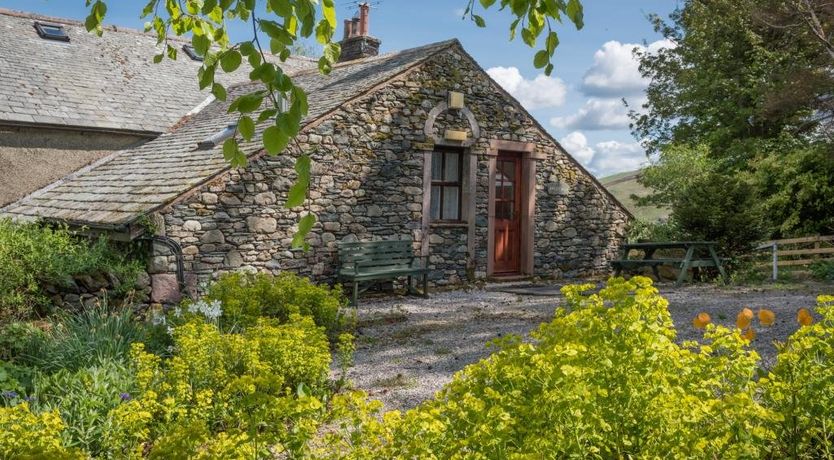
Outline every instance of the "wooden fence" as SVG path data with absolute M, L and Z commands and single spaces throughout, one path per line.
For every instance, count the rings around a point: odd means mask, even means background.
M 771 250 L 771 261 L 765 264 L 772 266 L 772 279 L 777 281 L 779 267 L 800 266 L 807 266 L 822 260 L 834 260 L 834 235 L 827 236 L 814 236 L 767 241 L 759 245 L 755 250 Z

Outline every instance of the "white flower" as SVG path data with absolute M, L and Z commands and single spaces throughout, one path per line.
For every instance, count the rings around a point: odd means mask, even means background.
M 154 313 L 153 317 L 152 317 L 151 321 L 154 326 L 163 325 L 167 324 L 167 320 L 166 317 L 162 314 L 158 313 Z
M 182 311 L 180 307 L 175 307 L 174 312 L 174 316 L 178 318 L 180 318 L 182 314 Z

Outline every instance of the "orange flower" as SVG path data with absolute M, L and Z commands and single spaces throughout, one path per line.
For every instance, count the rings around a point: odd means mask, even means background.
M 754 340 L 756 336 L 756 333 L 754 329 L 749 327 L 750 328 L 748 328 L 742 332 L 741 336 L 747 340 L 750 341 Z
M 746 307 L 738 314 L 736 324 L 739 329 L 744 329 L 750 326 L 752 320 L 754 316 L 753 311 L 749 308 Z
M 771 326 L 775 321 L 775 314 L 773 311 L 766 309 L 759 309 L 758 315 L 760 323 L 764 326 Z
M 797 319 L 798 323 L 802 326 L 808 326 L 813 323 L 814 319 L 810 312 L 807 308 L 800 308 L 797 314 Z
M 703 329 L 706 325 L 710 323 L 711 321 L 710 315 L 705 312 L 701 312 L 694 318 L 692 323 L 695 328 L 699 329 Z

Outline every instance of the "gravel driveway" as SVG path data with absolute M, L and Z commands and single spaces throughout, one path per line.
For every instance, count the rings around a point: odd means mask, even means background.
M 355 366 L 350 370 L 349 377 L 357 386 L 385 403 L 385 409 L 408 409 L 429 398 L 446 383 L 450 381 L 454 372 L 490 354 L 484 343 L 506 334 L 524 334 L 552 317 L 555 307 L 563 301 L 557 286 L 543 286 L 530 290 L 518 284 L 487 285 L 485 289 L 462 290 L 434 293 L 427 299 L 416 297 L 392 297 L 360 300 Z M 796 285 L 790 288 L 764 287 L 717 287 L 706 283 L 679 287 L 669 284 L 660 284 L 660 292 L 670 301 L 670 309 L 681 340 L 699 338 L 701 334 L 691 326 L 692 317 L 700 311 L 709 312 L 713 322 L 733 326 L 737 313 L 744 307 L 772 309 L 776 314 L 776 322 L 771 328 L 757 328 L 758 335 L 752 344 L 763 357 L 763 365 L 767 366 L 774 358 L 773 340 L 783 340 L 797 328 L 795 317 L 797 308 L 814 306 L 817 294 L 834 292 L 834 286 L 821 284 Z

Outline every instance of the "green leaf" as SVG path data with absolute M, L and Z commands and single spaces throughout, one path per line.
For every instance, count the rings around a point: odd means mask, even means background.
M 204 66 L 198 69 L 199 86 L 201 90 L 206 88 L 212 85 L 214 81 L 214 76 L 216 68 L 215 66 Z
M 244 42 L 239 45 L 239 50 L 242 55 L 247 56 L 255 52 L 256 52 L 256 50 L 253 43 L 251 42 Z
M 329 25 L 333 29 L 335 29 L 337 25 L 336 17 L 336 13 L 334 0 L 323 0 L 322 5 L 323 15 Z
M 481 16 L 477 15 L 473 15 L 472 17 L 476 25 L 481 28 L 486 27 L 486 23 L 484 19 Z
M 480 0 L 480 3 L 482 7 L 486 9 L 493 5 L 494 4 L 496 0 Z
M 285 0 L 269 0 L 268 5 L 270 9 L 280 16 L 284 17 L 288 17 L 292 15 L 292 8 L 291 3 Z
M 210 46 L 210 39 L 203 35 L 199 35 L 195 33 L 192 36 L 192 45 L 194 49 L 196 54 L 203 56 L 207 53 Z
M 221 101 L 225 101 L 227 97 L 227 93 L 225 88 L 220 84 L 215 82 L 212 86 L 212 93 L 216 98 L 217 99 Z
M 231 111 L 237 111 L 243 113 L 249 113 L 258 109 L 262 104 L 264 96 L 263 92 L 256 92 L 243 95 L 238 98 L 229 109 Z
M 545 44 L 546 49 L 548 54 L 552 56 L 559 44 L 559 40 L 558 36 L 555 32 L 551 31 L 548 35 Z
M 532 32 L 528 29 L 527 28 L 523 28 L 521 32 L 522 39 L 527 45 L 531 47 L 535 46 L 535 37 Z
M 296 160 L 295 169 L 298 176 L 296 181 L 290 189 L 288 193 L 288 197 L 286 203 L 286 208 L 291 208 L 302 205 L 306 197 L 309 186 L 311 161 L 309 155 L 301 155 Z
M 163 59 L 164 58 L 164 54 L 160 53 L 160 54 L 154 56 L 153 58 L 153 62 L 156 64 L 160 63 Z
M 220 61 L 220 65 L 224 72 L 229 73 L 233 72 L 238 69 L 241 63 L 242 59 L 241 54 L 236 50 L 227 50 L 221 57 Z
M 298 231 L 293 235 L 292 247 L 297 248 L 301 247 L 306 251 L 309 247 L 305 240 L 307 235 L 309 234 L 316 222 L 316 217 L 313 213 L 308 213 L 299 220 L 298 227 Z
M 246 157 L 239 148 L 235 138 L 230 138 L 225 141 L 223 145 L 223 151 L 224 159 L 229 162 L 232 167 L 242 167 L 246 165 L 247 161 Z
M 257 121 L 257 123 L 260 123 L 274 117 L 279 112 L 275 109 L 266 109 L 259 114 Z
M 246 140 L 251 140 L 254 134 L 255 129 L 255 125 L 253 120 L 248 116 L 243 115 L 239 120 L 238 125 L 238 129 L 242 137 Z
M 267 127 L 263 134 L 263 140 L 264 146 L 269 154 L 274 155 L 280 153 L 285 149 L 289 142 L 289 137 L 277 126 L 274 125 Z
M 548 63 L 549 59 L 549 53 L 545 50 L 540 50 L 535 54 L 534 59 L 534 64 L 535 68 L 541 68 L 545 67 Z
M 583 9 L 582 5 L 579 0 L 569 0 L 565 11 L 578 30 L 583 28 L 584 24 L 584 16 Z

